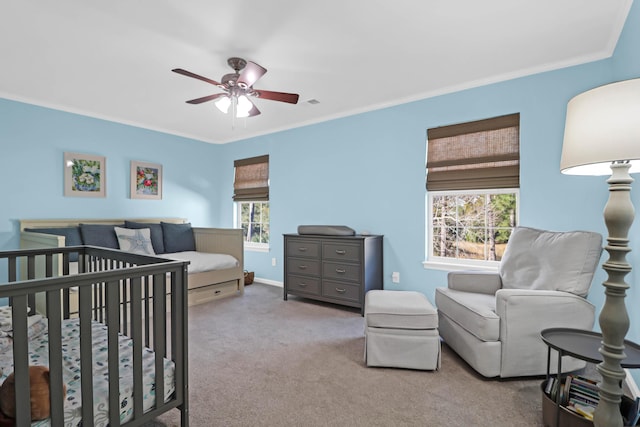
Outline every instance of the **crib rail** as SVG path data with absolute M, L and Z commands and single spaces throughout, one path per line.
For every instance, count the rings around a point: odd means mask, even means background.
M 188 426 L 187 303 L 187 263 L 92 246 L 76 246 L 59 248 L 0 251 L 0 262 L 7 262 L 7 278 L 0 278 L 0 298 L 8 298 L 12 307 L 14 372 L 16 379 L 16 426 L 30 426 L 28 336 L 27 317 L 35 313 L 36 307 L 48 320 L 49 359 L 51 402 L 51 425 L 63 425 L 64 413 L 62 362 L 62 320 L 75 317 L 79 319 L 82 414 L 83 426 L 93 426 L 93 404 L 86 404 L 94 401 L 92 335 L 91 322 L 100 322 L 107 326 L 108 346 L 109 426 L 138 426 L 173 408 L 180 409 L 182 426 Z M 128 336 L 133 341 L 133 420 L 121 425 L 119 411 L 119 334 Z M 142 354 L 145 347 L 154 351 L 156 405 L 145 414 L 141 397 L 143 393 L 142 370 Z M 164 402 L 164 356 L 175 363 L 175 391 L 168 401 Z M 71 274 L 69 254 L 78 253 L 77 273 Z

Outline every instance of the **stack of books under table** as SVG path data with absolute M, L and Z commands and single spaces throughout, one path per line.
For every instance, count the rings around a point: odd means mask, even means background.
M 599 401 L 598 386 L 595 380 L 578 375 L 567 375 L 561 383 L 555 377 L 551 377 L 545 385 L 545 392 L 554 402 L 560 392 L 560 404 L 569 411 L 574 413 L 589 420 L 593 420 L 593 415 Z M 624 418 L 625 426 L 636 426 L 640 418 L 640 396 L 633 401 L 629 402 L 621 408 L 621 411 Z

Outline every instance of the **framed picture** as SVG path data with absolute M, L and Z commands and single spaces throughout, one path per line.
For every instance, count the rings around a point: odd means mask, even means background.
M 106 197 L 106 158 L 103 156 L 64 152 L 64 195 L 75 197 Z
M 162 165 L 136 161 L 131 161 L 131 188 L 130 190 L 132 199 L 154 199 L 158 200 L 162 199 Z

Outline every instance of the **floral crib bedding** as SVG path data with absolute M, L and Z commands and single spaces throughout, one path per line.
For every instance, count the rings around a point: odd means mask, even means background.
M 62 322 L 63 380 L 67 388 L 64 413 L 65 427 L 82 427 L 81 412 L 82 398 L 81 397 L 79 319 L 69 319 Z M 107 326 L 93 321 L 92 329 L 94 400 L 94 425 L 98 427 L 106 427 L 108 423 L 108 351 Z M 123 423 L 133 418 L 133 340 L 119 334 L 120 378 L 120 421 Z M 48 335 L 46 331 L 46 318 L 37 318 L 29 327 L 29 340 L 30 365 L 48 366 Z M 145 412 L 151 409 L 155 403 L 154 352 L 145 347 L 143 351 L 143 408 Z M 175 390 L 174 375 L 174 363 L 165 358 L 163 379 L 165 392 L 164 401 L 168 400 Z M 12 352 L 9 347 L 0 350 L 0 384 L 13 370 L 13 361 Z M 49 419 L 32 423 L 32 427 L 50 426 Z M 6 347 L 7 337 L 0 336 L 0 346 Z

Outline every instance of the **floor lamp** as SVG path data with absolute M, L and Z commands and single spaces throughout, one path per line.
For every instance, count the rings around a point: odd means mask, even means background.
M 619 363 L 626 357 L 624 351 L 624 339 L 630 325 L 624 299 L 629 286 L 625 281 L 625 277 L 631 270 L 631 266 L 626 260 L 626 255 L 630 251 L 628 233 L 634 218 L 634 209 L 630 195 L 632 179 L 630 174 L 640 172 L 640 79 L 633 79 L 601 86 L 578 95 L 568 102 L 560 171 L 566 174 L 587 175 L 609 175 L 609 198 L 604 210 L 604 218 L 608 233 L 606 249 L 610 258 L 602 265 L 609 277 L 603 284 L 605 288 L 605 301 L 599 317 L 599 322 L 602 333 L 602 342 L 599 350 L 603 360 L 596 368 L 603 377 L 599 387 L 600 401 L 594 415 L 594 426 L 599 427 L 622 427 L 623 423 L 620 408 L 622 393 L 622 383 L 626 375 Z

